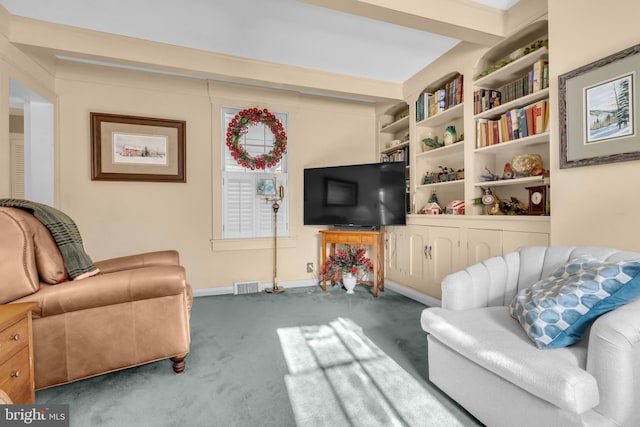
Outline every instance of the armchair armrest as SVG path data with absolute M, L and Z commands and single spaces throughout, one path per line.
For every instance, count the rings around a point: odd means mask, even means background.
M 173 250 L 167 250 L 131 255 L 94 262 L 95 266 L 103 273 L 108 273 L 150 266 L 169 265 L 179 265 L 179 255 L 177 251 Z
M 614 420 L 617 425 L 640 425 L 640 413 L 637 409 L 637 398 L 640 394 L 640 298 L 599 317 L 593 325 L 589 334 L 589 342 L 587 364 L 587 370 L 596 378 L 600 394 L 600 403 L 594 410 Z
M 76 311 L 148 299 L 184 294 L 186 301 L 187 295 L 185 273 L 183 266 L 152 266 L 94 276 L 86 279 L 67 282 L 56 285 L 47 285 L 43 284 L 40 291 L 28 298 L 39 303 L 39 312 L 35 313 L 38 318 Z

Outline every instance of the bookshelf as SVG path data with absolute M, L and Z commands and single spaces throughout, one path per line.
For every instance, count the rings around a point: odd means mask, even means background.
M 541 156 L 545 169 L 549 169 L 549 131 L 542 126 L 534 133 L 503 139 L 492 145 L 478 145 L 478 123 L 501 119 L 501 115 L 549 99 L 549 88 L 518 94 L 518 79 L 522 89 L 523 77 L 540 61 L 548 61 L 549 51 L 546 46 L 539 47 L 498 67 L 488 74 L 482 73 L 515 51 L 539 39 L 546 39 L 548 31 L 545 17 L 515 30 L 513 34 L 492 47 L 462 49 L 427 68 L 406 83 L 405 101 L 411 109 L 408 126 L 410 133 L 410 169 L 409 192 L 411 200 L 411 214 L 407 216 L 407 226 L 386 227 L 388 253 L 386 274 L 388 278 L 434 298 L 440 298 L 440 284 L 442 276 L 479 261 L 516 250 L 520 247 L 549 244 L 550 221 L 548 216 L 532 215 L 487 215 L 492 211 L 473 202 L 483 194 L 483 188 L 490 187 L 499 198 L 514 196 L 528 204 L 528 188 L 547 184 L 548 178 L 544 176 L 520 176 L 508 180 L 484 181 L 485 167 L 501 175 L 505 164 L 517 156 L 536 154 Z M 430 115 L 426 113 L 424 94 L 436 92 L 459 78 L 462 92 L 455 102 Z M 476 110 L 475 91 L 482 89 L 511 91 L 504 101 L 490 109 Z M 441 210 L 445 210 L 449 202 L 465 201 L 464 215 L 450 209 L 450 214 L 433 214 L 429 202 L 435 191 Z M 454 125 L 457 135 L 456 142 L 447 145 L 433 144 L 435 137 L 442 143 L 445 130 Z M 434 180 L 430 173 L 439 171 L 442 167 L 462 173 L 454 178 Z M 389 148 L 380 143 L 379 148 L 381 155 L 386 154 Z M 394 120 L 389 119 L 384 129 L 394 129 Z M 428 147 L 422 141 L 426 138 L 431 140 Z
M 435 191 L 443 211 L 447 202 L 453 200 L 464 200 L 464 178 L 456 176 L 454 172 L 464 173 L 464 85 L 463 74 L 457 70 L 443 75 L 426 85 L 415 101 L 415 132 L 416 136 L 414 183 L 412 189 L 413 213 L 418 213 L 427 203 Z M 456 132 L 455 141 L 444 146 L 444 134 L 448 127 L 453 127 Z M 441 146 L 437 148 L 427 147 L 422 141 L 427 138 L 437 141 Z M 446 169 L 453 175 L 441 181 L 436 175 Z
M 550 166 L 548 115 L 549 111 L 548 64 L 549 52 L 546 41 L 548 37 L 547 22 L 542 19 L 488 50 L 478 61 L 472 89 L 474 96 L 474 119 L 475 137 L 473 143 L 473 168 L 472 199 L 480 197 L 484 188 L 491 188 L 494 194 L 502 199 L 516 198 L 525 204 L 529 204 L 527 186 L 536 185 L 548 185 L 550 181 L 547 173 L 534 176 L 519 176 L 509 179 L 503 179 L 517 155 L 535 155 L 542 159 L 544 169 L 548 171 Z M 506 57 L 509 62 L 486 75 L 480 75 L 494 64 L 500 64 Z M 483 206 L 474 206 L 472 214 L 484 214 Z M 487 171 L 499 176 L 500 180 L 489 180 Z M 530 53 L 522 53 L 523 47 L 535 47 Z M 508 91 L 508 96 L 493 94 Z M 518 57 L 509 58 L 514 51 Z M 502 98 L 495 102 L 491 101 L 497 97 Z
M 381 115 L 378 119 L 379 127 L 378 137 L 379 157 L 379 162 L 387 162 L 404 161 L 406 166 L 406 180 L 407 184 L 406 207 L 408 213 L 411 209 L 410 189 L 410 175 L 411 171 L 410 164 L 410 109 L 408 104 L 404 102 L 399 102 L 386 107 Z

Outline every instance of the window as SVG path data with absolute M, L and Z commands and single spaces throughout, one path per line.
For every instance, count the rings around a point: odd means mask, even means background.
M 222 121 L 223 125 L 221 137 L 222 143 L 222 239 L 256 238 L 273 237 L 274 231 L 274 220 L 273 203 L 265 201 L 265 196 L 258 195 L 258 186 L 268 179 L 275 180 L 276 193 L 281 184 L 284 188 L 284 199 L 279 202 L 277 231 L 279 236 L 288 236 L 287 157 L 286 152 L 278 164 L 273 168 L 261 170 L 251 170 L 243 167 L 236 162 L 225 143 L 228 124 L 241 109 L 235 108 L 222 108 Z M 247 134 L 243 136 L 240 142 L 253 157 L 272 151 L 274 137 L 270 129 L 263 125 L 259 124 L 248 128 Z M 286 133 L 287 129 L 287 115 L 283 113 L 273 113 L 281 121 Z

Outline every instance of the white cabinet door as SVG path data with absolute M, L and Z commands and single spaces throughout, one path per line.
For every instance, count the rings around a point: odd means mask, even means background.
M 492 257 L 502 255 L 502 230 L 476 229 L 469 229 L 467 232 L 467 265 L 472 265 Z
M 423 293 L 427 293 L 428 287 L 428 270 L 429 266 L 427 256 L 427 249 L 429 244 L 428 239 L 428 231 L 429 227 L 419 226 L 415 226 L 410 229 L 408 236 L 409 242 L 409 258 L 408 285 Z
M 391 280 L 401 283 L 402 281 L 402 276 L 399 252 L 399 248 L 402 243 L 401 233 L 403 228 L 397 227 L 388 227 L 385 231 L 385 276 Z
M 429 227 L 429 238 L 427 256 L 427 261 L 429 265 L 428 272 L 426 293 L 434 298 L 441 299 L 441 282 L 444 277 L 464 267 L 460 255 L 460 229 L 451 227 Z
M 549 246 L 549 234 L 546 233 L 511 231 L 503 231 L 503 236 L 502 249 L 504 254 L 517 251 L 523 247 L 532 246 Z

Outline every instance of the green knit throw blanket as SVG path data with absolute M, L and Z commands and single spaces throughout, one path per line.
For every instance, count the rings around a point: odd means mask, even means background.
M 29 211 L 49 230 L 60 251 L 69 276 L 72 279 L 87 277 L 97 273 L 97 269 L 91 259 L 85 251 L 79 231 L 74 221 L 64 213 L 50 206 L 31 201 L 19 199 L 0 199 L 0 206 L 18 208 Z

